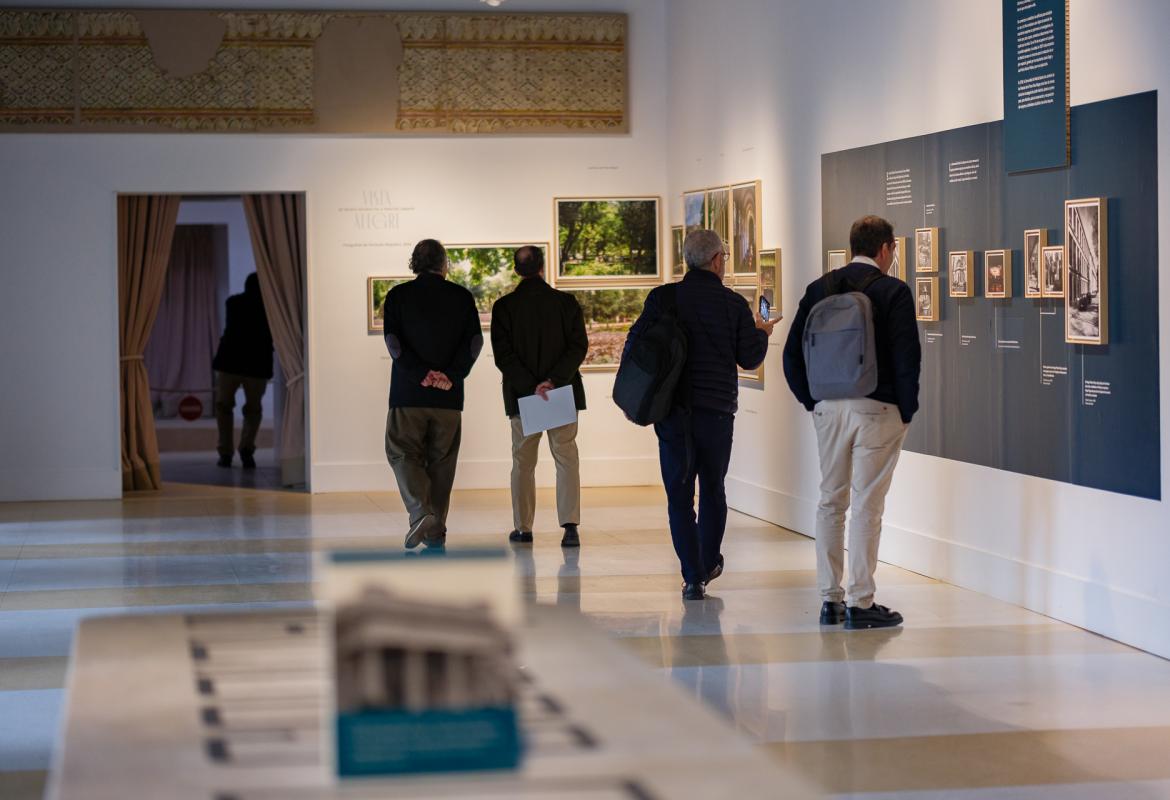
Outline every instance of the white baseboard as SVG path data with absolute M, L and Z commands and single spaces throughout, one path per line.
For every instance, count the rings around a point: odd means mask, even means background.
M 314 463 L 312 467 L 311 491 L 318 493 L 395 490 L 393 473 L 385 462 L 374 463 Z M 583 487 L 636 486 L 652 485 L 661 481 L 657 456 L 622 458 L 600 457 L 581 459 L 581 478 Z M 456 476 L 455 489 L 507 489 L 510 485 L 511 458 L 497 459 L 459 460 Z M 555 486 L 555 467 L 548 453 L 542 453 L 536 472 L 537 487 L 544 488 Z
M 1166 658 L 1170 658 L 1170 626 L 1158 623 L 1170 617 L 1170 605 L 1136 593 L 927 534 L 884 523 L 880 553 L 881 561 L 1009 602 Z M 765 520 L 810 537 L 814 536 L 816 501 L 791 496 L 734 476 L 727 476 L 728 505 L 740 512 Z
M 112 469 L 78 469 L 43 467 L 0 470 L 0 502 L 121 499 L 122 495 L 122 477 L 120 467 Z

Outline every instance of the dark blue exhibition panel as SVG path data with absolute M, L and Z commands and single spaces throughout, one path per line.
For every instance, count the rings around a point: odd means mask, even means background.
M 939 228 L 939 322 L 919 322 L 924 354 L 920 410 L 906 439 L 907 450 L 1145 498 L 1161 499 L 1160 463 L 1156 92 L 1151 92 L 1073 108 L 1071 114 L 1072 159 L 1069 168 L 1012 175 L 1005 174 L 1002 121 L 822 156 L 823 250 L 847 248 L 850 223 L 867 212 L 885 216 L 913 247 L 915 227 Z M 1107 197 L 1108 346 L 1065 344 L 1063 299 L 1025 299 L 1023 252 L 1025 229 L 1047 228 L 1049 245 L 1063 244 L 1063 201 L 1091 197 Z M 1012 250 L 1012 298 L 997 300 L 983 298 L 983 253 L 999 248 Z M 947 296 L 947 252 L 973 249 L 976 297 L 966 300 Z

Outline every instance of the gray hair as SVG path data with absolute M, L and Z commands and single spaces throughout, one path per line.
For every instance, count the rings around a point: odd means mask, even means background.
M 708 229 L 700 229 L 689 232 L 686 237 L 684 243 L 684 258 L 688 269 L 706 269 L 714 257 L 724 250 L 724 244 L 721 238 L 715 231 Z

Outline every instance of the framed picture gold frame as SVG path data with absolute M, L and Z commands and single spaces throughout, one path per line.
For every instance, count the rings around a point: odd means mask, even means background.
M 1108 345 L 1108 238 L 1107 197 L 1091 197 L 1064 201 L 1064 256 L 1063 273 L 1065 304 L 1065 341 L 1073 344 Z
M 843 249 L 827 250 L 824 272 L 826 274 L 834 269 L 845 266 L 848 262 L 848 251 Z
M 621 286 L 579 287 L 575 285 L 563 289 L 576 297 L 582 308 L 589 342 L 586 360 L 580 368 L 582 372 L 603 372 L 616 370 L 628 331 L 643 309 L 646 297 L 654 286 L 632 287 Z
M 948 253 L 948 263 L 947 280 L 949 296 L 953 298 L 975 298 L 975 253 L 971 249 L 963 251 L 952 251 Z
M 683 205 L 683 222 L 684 236 L 694 230 L 700 229 L 706 225 L 706 190 L 693 190 L 682 193 Z
M 757 311 L 760 296 L 765 297 L 768 301 L 771 311 L 768 319 L 783 319 L 782 268 L 782 253 L 780 248 L 760 249 L 759 268 L 757 275 Z
M 1008 249 L 994 249 L 985 252 L 983 262 L 984 296 L 993 299 L 1006 299 L 1012 297 L 1012 251 Z
M 497 299 L 515 288 L 521 278 L 515 273 L 513 255 L 516 249 L 528 245 L 539 247 L 543 253 L 547 277 L 549 270 L 550 247 L 548 242 L 528 242 L 490 243 L 453 243 L 444 245 L 448 255 L 449 269 L 447 279 L 468 289 L 474 296 L 482 328 L 489 331 L 491 322 L 491 307 Z
M 683 245 L 685 237 L 684 230 L 684 226 L 671 226 L 671 268 L 669 278 L 672 281 L 681 279 L 685 273 L 686 269 L 683 250 Z
M 409 276 L 367 276 L 366 287 L 367 333 L 371 335 L 384 334 L 383 304 L 386 295 L 393 286 L 413 279 L 413 275 Z
M 915 228 L 914 247 L 914 273 L 937 273 L 939 269 L 939 228 L 934 227 Z
M 914 294 L 916 319 L 920 321 L 939 321 L 940 317 L 939 300 L 939 279 L 935 277 L 919 277 L 915 276 L 915 290 Z
M 726 247 L 730 248 L 732 225 L 731 186 L 723 186 L 704 189 L 704 227 L 715 231 L 723 241 Z
M 737 369 L 738 378 L 741 383 L 751 386 L 762 384 L 764 380 L 764 363 L 761 363 L 756 369 L 752 370 Z M 759 288 L 755 285 L 737 285 L 732 287 L 733 291 L 745 298 L 753 312 L 758 311 Z
M 1038 299 L 1044 296 L 1043 289 L 1042 268 L 1043 270 L 1042 255 L 1043 249 L 1048 246 L 1048 229 L 1026 229 L 1024 233 L 1023 262 L 1024 284 L 1024 297 Z
M 762 236 L 761 201 L 761 180 L 755 180 L 731 185 L 731 272 L 737 275 L 754 275 L 758 269 L 758 258 Z
M 908 261 L 906 257 L 908 244 L 908 237 L 894 237 L 894 262 L 890 270 L 889 274 L 905 282 L 908 280 Z
M 1050 245 L 1042 248 L 1042 290 L 1044 298 L 1064 299 L 1064 245 Z
M 550 284 L 562 287 L 652 286 L 663 282 L 663 252 L 661 232 L 661 202 L 659 196 L 633 196 L 583 197 L 579 196 L 553 197 L 554 248 L 547 274 Z M 596 246 L 606 248 L 606 252 L 588 251 L 585 238 L 591 225 L 600 226 L 602 217 L 616 216 L 621 217 L 625 239 L 617 240 L 596 236 Z M 629 262 L 631 268 L 627 273 L 616 270 L 609 274 L 615 259 L 623 259 Z M 627 223 L 624 209 L 632 209 L 633 224 Z M 575 209 L 577 213 L 576 219 L 570 216 Z

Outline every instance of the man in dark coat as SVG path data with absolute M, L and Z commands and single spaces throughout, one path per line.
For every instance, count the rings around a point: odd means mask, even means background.
M 424 239 L 414 247 L 409 265 L 416 279 L 392 287 L 384 302 L 384 339 L 393 361 L 384 448 L 410 519 L 404 546 L 414 548 L 421 542 L 430 547 L 441 547 L 445 543 L 447 518 L 461 438 L 461 414 L 464 403 L 464 383 L 482 348 L 483 338 L 473 296 L 466 288 L 447 280 L 448 262 L 445 248 L 435 239 Z
M 497 301 L 492 308 L 491 338 L 495 362 L 501 372 L 505 410 L 511 421 L 513 462 L 511 481 L 514 528 L 509 537 L 512 542 L 531 543 L 536 499 L 534 475 L 541 433 L 524 436 L 517 399 L 535 394 L 546 398 L 549 390 L 572 385 L 577 410 L 585 410 L 585 396 L 579 368 L 587 355 L 589 344 L 581 306 L 571 294 L 553 289 L 543 280 L 544 260 L 540 247 L 524 246 L 514 253 L 515 270 L 522 280 L 514 290 Z M 563 530 L 562 547 L 579 547 L 580 499 L 579 457 L 576 444 L 577 422 L 548 430 L 550 447 L 556 466 L 558 520 Z
M 641 335 L 669 309 L 669 294 L 673 294 L 677 317 L 687 336 L 688 348 L 683 386 L 671 415 L 654 426 L 659 442 L 660 466 L 667 496 L 669 525 L 683 579 L 682 594 L 684 600 L 703 600 L 706 584 L 722 575 L 724 564 L 721 548 L 727 517 L 725 482 L 731 455 L 735 414 L 738 408 L 738 369 L 756 369 L 765 359 L 769 337 L 777 321 L 763 321 L 743 297 L 722 284 L 728 254 L 725 244 L 715 231 L 702 229 L 690 232 L 683 243 L 687 273 L 681 282 L 656 288 L 647 297 L 642 314 L 628 333 L 623 359 Z M 695 480 L 700 486 L 698 516 L 695 510 Z
M 230 296 L 226 302 L 226 325 L 212 364 L 216 374 L 215 404 L 218 432 L 219 467 L 230 467 L 235 449 L 233 425 L 236 392 L 242 387 L 244 391 L 243 422 L 238 448 L 244 468 L 251 469 L 256 466 L 254 458 L 255 440 L 262 418 L 262 400 L 268 381 L 273 377 L 273 344 L 261 295 L 257 273 L 246 276 L 244 293 Z

